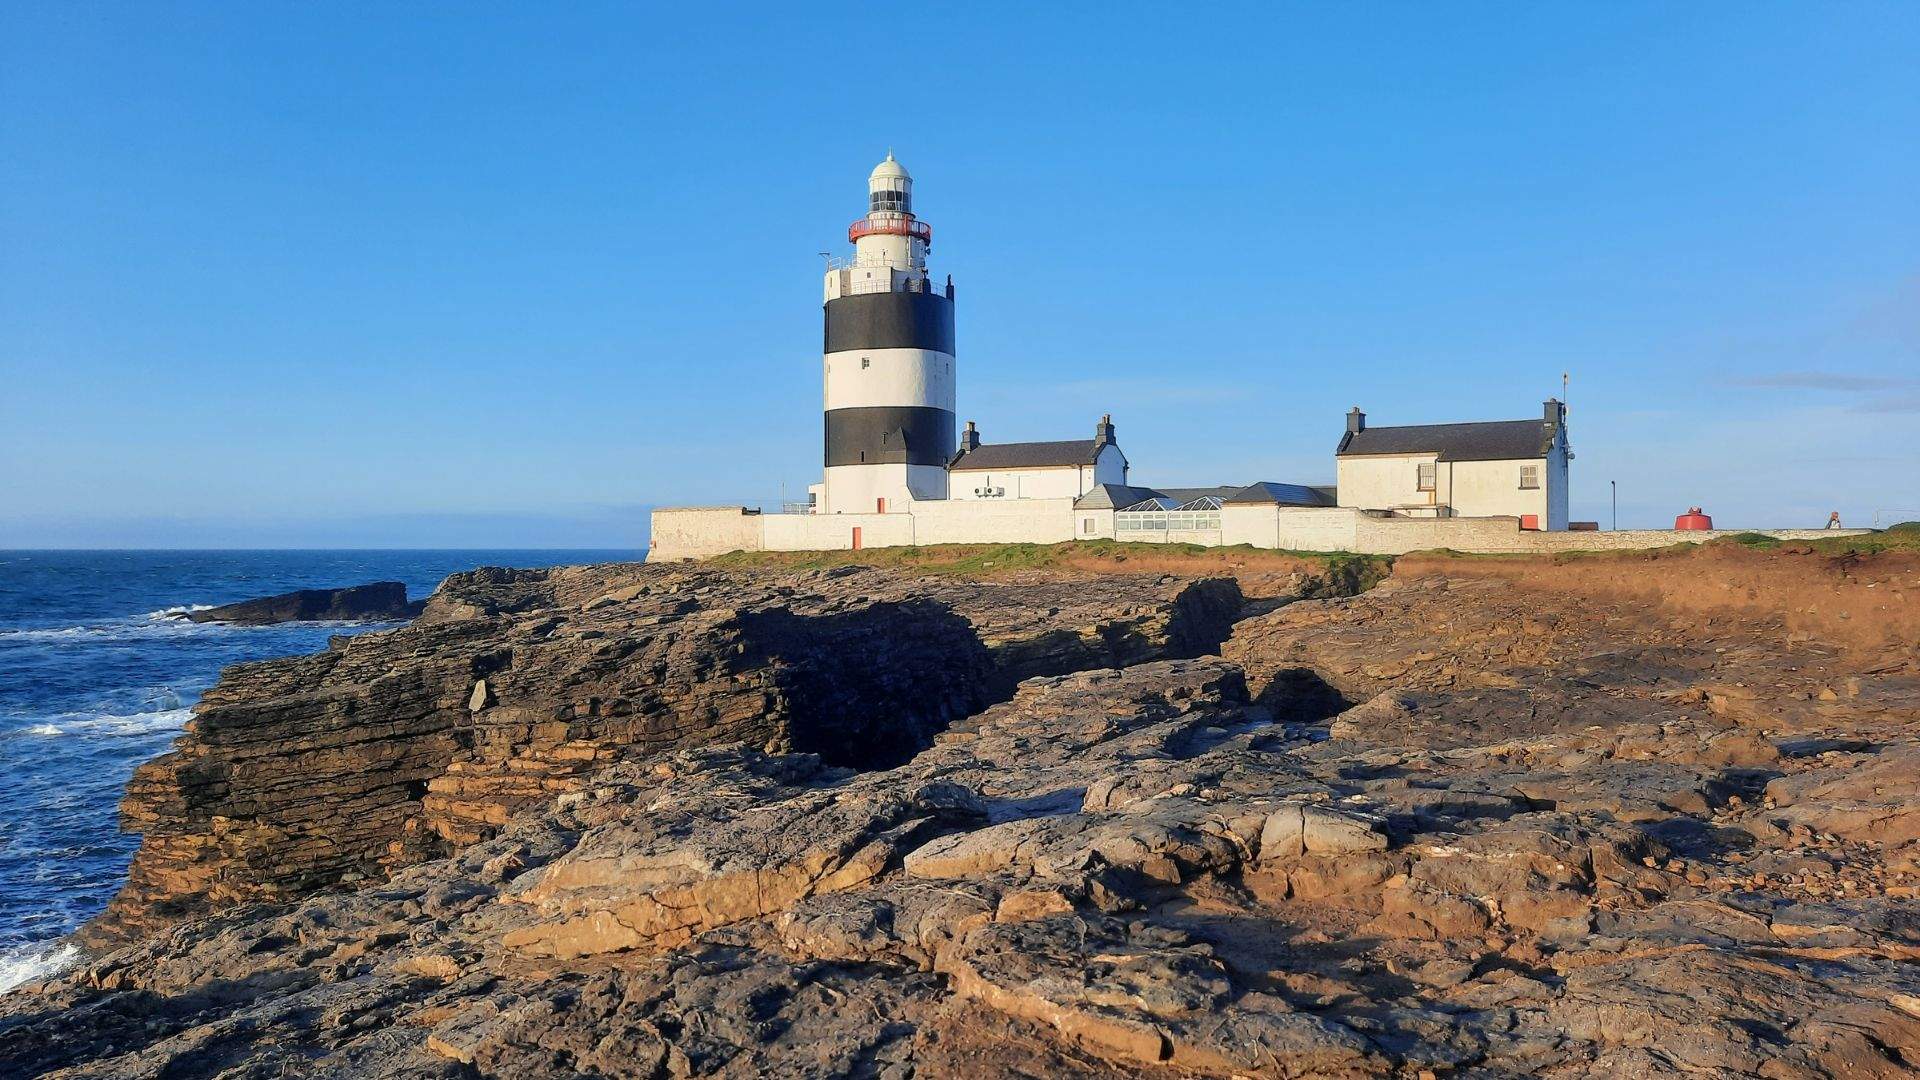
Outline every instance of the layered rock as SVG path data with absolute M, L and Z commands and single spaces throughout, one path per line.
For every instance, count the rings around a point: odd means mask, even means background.
M 524 807 L 549 799 L 614 763 L 680 747 L 739 741 L 773 752 L 815 752 L 831 763 L 870 767 L 898 762 L 1029 674 L 1191 655 L 1219 644 L 1241 603 L 1232 579 L 993 583 L 928 581 L 858 569 L 818 573 L 735 573 L 636 565 L 609 567 L 478 571 L 449 578 L 414 626 L 337 640 L 326 654 L 236 666 L 204 697 L 178 749 L 136 771 L 123 807 L 124 822 L 144 837 L 127 885 L 94 935 L 145 931 L 210 904 L 291 896 L 326 884 L 374 881 L 392 868 L 486 838 Z
M 918 752 L 880 766 L 797 751 L 796 717 L 733 742 L 615 753 L 525 802 L 470 843 L 445 835 L 377 883 L 195 917 L 0 1003 L 0 1074 L 468 1077 L 767 1075 L 1272 1077 L 1909 1076 L 1920 1070 L 1920 850 L 1912 820 L 1918 670 L 1753 620 L 1699 625 L 1631 600 L 1613 604 L 1465 573 L 1398 581 L 1361 597 L 1300 603 L 1241 622 L 1221 658 L 1166 659 L 1026 680 L 1008 697 L 927 733 Z M 922 600 L 960 613 L 968 585 L 873 574 L 741 579 L 672 576 L 686 621 L 768 647 L 765 678 L 806 666 L 794 641 L 838 640 L 832 619 Z M 505 577 L 445 595 L 409 640 L 409 657 L 491 652 L 426 648 L 435 637 L 550 621 L 599 629 L 652 602 L 640 572 L 611 591 L 566 571 L 540 577 L 533 603 Z M 484 674 L 462 676 L 468 738 L 557 663 L 515 657 Z M 277 670 L 282 698 L 329 676 L 345 657 Z M 1019 634 L 985 645 L 969 626 L 988 686 Z M 786 614 L 758 627 L 746 588 L 769 588 Z M 1054 632 L 1038 614 L 1002 615 L 1025 634 Z M 631 627 L 601 637 L 652 655 Z M 702 679 L 746 677 L 718 663 Z
M 459 854 L 401 870 L 380 887 L 205 918 L 102 958 L 0 1010 L 0 1069 L 140 1077 L 227 1067 L 338 1076 L 967 1075 L 1486 1076 L 1655 1074 L 1905 1076 L 1920 1053 L 1919 929 L 1882 893 L 1805 904 L 1715 878 L 1732 847 L 1592 807 L 1547 809 L 1481 782 L 1492 762 L 1568 777 L 1620 747 L 1615 737 L 1457 750 L 1338 753 L 1310 727 L 1270 723 L 1231 665 L 1198 659 L 1031 681 L 899 768 L 860 772 L 736 745 L 623 763 Z M 1715 776 L 1728 767 L 1694 752 L 1692 766 Z

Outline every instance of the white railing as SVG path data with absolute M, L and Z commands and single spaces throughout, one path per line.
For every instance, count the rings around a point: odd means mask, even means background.
M 851 256 L 828 256 L 827 263 L 827 270 L 841 270 L 885 267 L 898 270 L 908 270 L 912 268 L 896 266 L 885 256 L 871 253 L 863 255 L 857 253 Z

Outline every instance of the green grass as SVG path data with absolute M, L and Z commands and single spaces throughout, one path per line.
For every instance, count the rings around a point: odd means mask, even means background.
M 1379 579 L 1391 567 L 1391 558 L 1339 552 L 1297 552 L 1260 549 L 1245 545 L 1216 547 L 1188 544 L 1146 544 L 1096 540 L 1051 544 L 967 544 L 911 546 L 804 552 L 733 552 L 710 560 L 716 566 L 818 569 L 852 565 L 911 569 L 921 573 L 976 577 L 1028 570 L 1081 570 L 1126 572 L 1135 566 L 1148 573 L 1166 562 L 1190 562 L 1200 569 L 1242 565 L 1257 569 L 1262 565 L 1291 566 L 1303 561 L 1321 564 L 1332 577 Z
M 921 574 L 980 578 L 1032 570 L 1074 571 L 1100 573 L 1209 573 L 1299 569 L 1301 563 L 1316 565 L 1329 584 L 1342 583 L 1344 588 L 1367 587 L 1390 574 L 1394 557 L 1350 553 L 1272 550 L 1242 545 L 1223 547 L 1096 540 L 1048 544 L 958 544 L 800 552 L 735 552 L 710 560 L 716 566 L 820 569 L 853 565 L 907 569 Z M 1759 552 L 1810 552 L 1826 555 L 1920 552 L 1920 523 L 1909 522 L 1872 534 L 1807 541 L 1782 541 L 1757 533 L 1743 533 L 1709 542 L 1713 545 L 1735 545 Z M 1564 551 L 1551 553 L 1470 553 L 1439 548 L 1414 554 L 1464 560 L 1535 560 L 1570 561 L 1690 557 L 1708 546 L 1682 542 L 1667 547 L 1631 550 Z
M 1793 542 L 1794 546 L 1804 546 L 1818 553 L 1831 555 L 1854 554 L 1872 554 L 1898 552 L 1920 553 L 1920 522 L 1903 522 L 1878 532 L 1863 535 Z
M 1754 532 L 1742 532 L 1729 537 L 1720 538 L 1710 542 L 1736 544 L 1747 547 L 1767 549 L 1780 547 L 1783 542 L 1777 538 Z

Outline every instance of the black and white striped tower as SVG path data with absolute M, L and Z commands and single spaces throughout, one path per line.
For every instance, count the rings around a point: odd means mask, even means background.
M 954 303 L 951 279 L 936 289 L 925 268 L 932 230 L 912 213 L 912 177 L 890 154 L 869 176 L 869 211 L 847 231 L 856 251 L 851 259 L 831 264 L 825 279 L 824 405 L 825 411 L 825 482 L 815 512 L 858 513 L 905 511 L 912 500 L 939 500 L 948 497 L 947 465 L 955 449 L 955 388 Z

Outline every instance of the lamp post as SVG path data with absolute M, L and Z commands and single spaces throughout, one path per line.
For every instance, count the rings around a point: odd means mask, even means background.
M 1618 531 L 1617 518 L 1617 481 L 1610 480 L 1610 487 L 1612 503 L 1612 516 L 1611 531 Z

